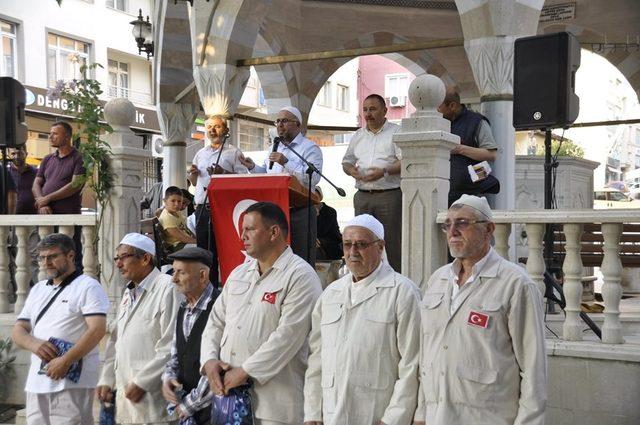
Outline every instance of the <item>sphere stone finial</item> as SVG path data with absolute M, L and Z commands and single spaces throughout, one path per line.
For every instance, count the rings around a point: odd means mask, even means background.
M 430 111 L 435 111 L 440 105 L 445 98 L 446 88 L 442 80 L 437 76 L 425 73 L 416 77 L 411 83 L 408 91 L 410 100 L 417 110 Z
M 114 98 L 106 103 L 104 109 L 104 117 L 108 124 L 116 131 L 130 131 L 129 127 L 135 122 L 135 107 L 127 98 Z

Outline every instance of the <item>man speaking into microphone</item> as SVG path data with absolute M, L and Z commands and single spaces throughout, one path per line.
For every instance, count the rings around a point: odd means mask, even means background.
M 197 152 L 188 171 L 188 177 L 191 184 L 196 186 L 194 201 L 196 205 L 196 239 L 198 247 L 211 251 L 213 258 L 213 263 L 210 269 L 210 281 L 216 288 L 219 282 L 218 273 L 218 258 L 213 227 L 210 221 L 211 214 L 209 198 L 206 196 L 211 176 L 215 174 L 246 174 L 249 170 L 242 164 L 243 155 L 240 149 L 228 143 L 229 131 L 226 119 L 220 116 L 212 116 L 205 121 L 205 136 L 209 144 L 204 147 Z
M 278 114 L 275 123 L 280 143 L 275 141 L 271 152 L 262 166 L 258 166 L 251 158 L 241 158 L 242 163 L 253 173 L 287 173 L 294 177 L 306 188 L 309 183 L 309 177 L 307 173 L 307 165 L 289 149 L 293 149 L 322 172 L 323 158 L 320 148 L 312 141 L 302 135 L 302 115 L 297 108 L 289 106 L 281 109 Z M 311 211 L 312 217 L 311 226 L 309 230 L 308 217 L 309 211 L 308 207 L 290 208 L 291 236 L 291 248 L 296 255 L 308 260 L 311 266 L 315 266 L 316 252 L 315 242 L 317 235 L 317 215 L 313 207 Z M 317 173 L 313 173 L 311 180 L 312 191 L 319 182 L 320 177 Z M 311 237 L 311 252 L 307 254 L 307 237 Z

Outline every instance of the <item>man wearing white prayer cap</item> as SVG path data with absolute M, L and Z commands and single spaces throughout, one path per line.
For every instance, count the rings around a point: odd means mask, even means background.
M 175 418 L 167 414 L 165 402 L 161 392 L 161 376 L 164 366 L 170 357 L 170 349 L 179 301 L 170 276 L 163 274 L 154 266 L 155 244 L 149 237 L 136 233 L 130 233 L 124 236 L 116 250 L 114 259 L 115 265 L 127 284 L 107 344 L 104 367 L 96 390 L 97 396 L 101 401 L 111 402 L 116 390 L 116 422 L 126 424 L 160 424 L 175 423 Z
M 310 349 L 304 392 L 306 425 L 327 425 L 348 423 L 361 424 L 389 424 L 411 425 L 417 402 L 418 376 L 418 363 L 420 340 L 419 292 L 414 283 L 392 269 L 390 265 L 382 260 L 384 245 L 384 229 L 382 224 L 371 215 L 364 214 L 355 217 L 347 224 L 343 233 L 344 256 L 349 273 L 328 286 L 316 304 L 312 316 L 312 329 L 309 337 Z
M 300 158 L 290 150 L 293 149 L 322 172 L 323 158 L 320 147 L 302 134 L 302 115 L 298 109 L 288 105 L 280 110 L 275 121 L 276 129 L 281 142 L 274 148 L 262 166 L 256 165 L 251 158 L 245 157 L 243 163 L 252 173 L 287 173 L 294 177 L 306 188 L 309 184 L 309 176 L 306 172 L 308 167 Z M 316 258 L 316 248 L 317 226 L 316 213 L 314 207 L 310 209 L 306 205 L 290 208 L 291 236 L 291 247 L 294 253 L 306 260 L 310 265 L 314 266 Z M 317 173 L 313 173 L 311 180 L 312 191 L 321 179 Z M 310 247 L 311 251 L 307 252 L 307 237 L 311 239 Z M 309 230 L 308 214 L 311 214 L 311 227 Z
M 541 295 L 535 284 L 521 267 L 502 258 L 490 245 L 495 226 L 487 199 L 471 195 L 462 195 L 448 210 L 446 219 L 442 226 L 454 261 L 440 268 L 433 274 L 424 288 L 421 308 L 423 337 L 421 344 L 419 404 L 415 414 L 415 422 L 432 425 L 469 424 L 495 424 L 544 425 L 546 398 L 546 359 Z

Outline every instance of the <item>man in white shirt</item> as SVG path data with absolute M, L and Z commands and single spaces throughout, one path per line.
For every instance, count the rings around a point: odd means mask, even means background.
M 356 131 L 343 158 L 342 164 L 344 172 L 355 179 L 357 191 L 353 198 L 355 215 L 366 214 L 371 214 L 383 224 L 385 233 L 385 245 L 389 263 L 396 272 L 401 272 L 402 196 L 400 185 L 400 163 L 401 155 L 393 140 L 393 135 L 399 130 L 399 126 L 388 122 L 386 118 L 387 109 L 384 98 L 377 94 L 371 94 L 363 101 L 363 114 L 366 121 L 366 126 Z
M 311 311 L 322 290 L 318 276 L 310 266 L 287 246 L 288 223 L 285 214 L 276 204 L 260 201 L 246 210 L 242 227 L 242 238 L 246 252 L 253 258 L 237 267 L 231 273 L 220 296 L 216 301 L 202 336 L 200 361 L 203 373 L 207 375 L 213 394 L 221 394 L 246 383 L 251 377 L 255 425 L 301 424 L 303 417 L 303 389 L 308 350 L 307 338 L 311 325 Z
M 262 166 L 256 165 L 252 159 L 248 157 L 242 161 L 252 173 L 287 173 L 293 176 L 306 188 L 309 183 L 309 176 L 306 172 L 308 167 L 300 158 L 290 150 L 293 149 L 322 172 L 323 156 L 319 146 L 302 135 L 302 115 L 296 107 L 286 107 L 279 111 L 275 123 L 278 135 L 282 140 L 275 152 L 271 152 Z M 314 207 L 308 208 L 306 206 L 290 208 L 291 231 L 291 248 L 295 254 L 308 261 L 311 266 L 316 264 L 317 213 Z M 312 192 L 319 182 L 321 177 L 314 172 L 311 179 Z M 307 251 L 308 237 L 311 241 L 309 253 Z M 311 227 L 308 219 L 311 213 Z
M 205 135 L 210 144 L 199 150 L 193 158 L 193 162 L 188 172 L 188 177 L 192 185 L 196 186 L 194 201 L 196 205 L 195 213 L 196 219 L 196 233 L 197 246 L 212 252 L 213 261 L 209 276 L 212 284 L 217 287 L 219 282 L 218 273 L 218 258 L 214 232 L 211 221 L 210 200 L 206 195 L 211 176 L 215 174 L 246 174 L 249 170 L 242 164 L 243 156 L 241 150 L 225 141 L 229 136 L 229 131 L 226 119 L 220 116 L 212 116 L 205 121 Z
M 535 284 L 521 267 L 504 259 L 494 251 L 490 244 L 495 228 L 487 199 L 463 194 L 449 209 L 443 227 L 454 262 L 438 269 L 431 277 L 425 288 L 421 305 L 422 327 L 419 404 L 415 416 L 415 422 L 432 425 L 494 424 L 514 425 L 543 425 L 546 405 L 546 360 L 542 297 Z
M 305 380 L 305 425 L 369 424 L 410 425 L 417 405 L 418 365 L 420 342 L 419 291 L 412 281 L 397 273 L 383 260 L 384 232 L 382 224 L 370 214 L 355 216 L 345 227 L 343 238 L 344 256 L 349 273 L 328 286 L 316 304 L 312 317 L 312 329 L 309 337 L 310 353 Z
M 111 402 L 116 390 L 116 421 L 120 424 L 166 424 L 175 422 L 175 418 L 167 413 L 166 406 L 161 390 L 162 385 L 161 376 L 164 367 L 170 357 L 171 343 L 175 327 L 177 312 L 180 302 L 169 275 L 163 274 L 154 266 L 155 242 L 146 236 L 136 233 L 129 233 L 123 238 L 116 250 L 114 261 L 116 266 L 127 283 L 117 314 L 115 324 L 112 329 L 106 346 L 104 364 L 96 392 L 100 401 Z
M 98 281 L 77 271 L 74 264 L 75 244 L 71 238 L 62 234 L 52 234 L 45 237 L 38 245 L 38 261 L 47 273 L 49 280 L 39 282 L 32 288 L 14 327 L 12 337 L 17 346 L 32 352 L 31 363 L 25 388 L 27 395 L 27 421 L 28 425 L 70 424 L 93 425 L 92 407 L 94 390 L 98 381 L 99 359 L 98 344 L 106 332 L 106 317 L 110 301 Z M 82 361 L 79 376 L 68 375 L 71 366 L 78 361 Z M 74 345 L 63 354 L 57 346 L 60 340 Z

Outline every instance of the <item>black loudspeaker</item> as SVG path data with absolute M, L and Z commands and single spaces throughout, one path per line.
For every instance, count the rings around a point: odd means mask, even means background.
M 580 63 L 580 43 L 573 34 L 566 32 L 545 35 L 520 38 L 515 41 L 514 67 L 513 125 L 517 130 L 544 129 L 566 127 L 576 120 L 579 110 L 579 99 L 575 92 L 575 75 Z
M 15 147 L 25 143 L 27 139 L 27 126 L 25 122 L 25 114 L 26 94 L 23 85 L 18 81 L 10 77 L 0 77 L 0 146 L 9 147 Z

